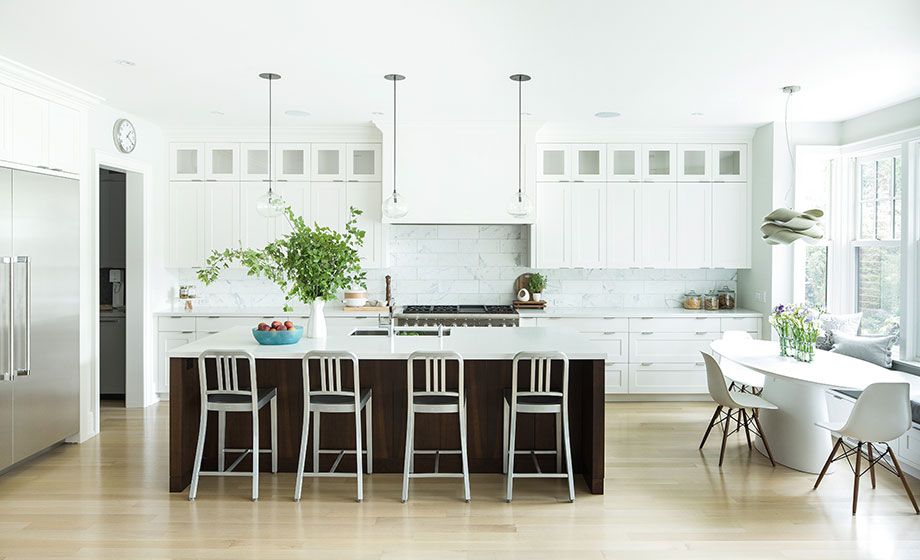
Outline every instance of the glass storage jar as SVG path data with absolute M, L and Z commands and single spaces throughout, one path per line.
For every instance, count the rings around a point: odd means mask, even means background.
M 692 290 L 684 294 L 683 305 L 683 309 L 694 310 L 700 310 L 702 307 L 702 295 Z
M 736 296 L 735 291 L 727 286 L 723 286 L 723 288 L 718 291 L 719 301 L 719 309 L 735 309 Z
M 703 296 L 703 306 L 704 310 L 719 310 L 719 295 L 716 290 L 712 290 Z

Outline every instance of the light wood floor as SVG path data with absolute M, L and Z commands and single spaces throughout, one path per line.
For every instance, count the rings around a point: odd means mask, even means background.
M 409 505 L 399 503 L 400 475 L 375 475 L 367 479 L 365 503 L 354 503 L 354 480 L 306 480 L 302 503 L 292 503 L 293 474 L 263 475 L 261 502 L 250 503 L 247 479 L 202 479 L 198 502 L 189 503 L 184 495 L 167 493 L 167 407 L 162 405 L 145 410 L 104 409 L 101 435 L 84 445 L 59 447 L 28 466 L 0 477 L 0 558 L 147 558 L 250 558 L 525 559 L 676 558 L 811 559 L 920 558 L 920 522 L 893 476 L 881 471 L 878 490 L 872 490 L 865 476 L 858 516 L 849 516 L 852 474 L 843 467 L 828 477 L 817 492 L 810 491 L 815 477 L 780 467 L 774 469 L 757 453 L 750 454 L 741 436 L 732 438 L 723 469 L 718 470 L 718 437 L 700 454 L 696 447 L 713 409 L 707 404 L 611 403 L 607 405 L 607 495 L 591 496 L 580 487 L 576 503 L 567 504 L 562 481 L 516 481 L 513 505 L 502 501 L 502 477 L 491 474 L 472 477 L 473 504 L 462 502 L 460 480 L 414 480 Z

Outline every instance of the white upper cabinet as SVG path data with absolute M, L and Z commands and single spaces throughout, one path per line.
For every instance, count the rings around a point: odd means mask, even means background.
M 607 149 L 607 180 L 612 182 L 633 181 L 639 181 L 642 175 L 641 158 L 641 147 L 637 144 L 608 144 Z
M 274 145 L 274 176 L 277 181 L 308 181 L 310 178 L 310 163 L 311 159 L 310 144 L 306 143 L 280 143 Z
M 638 234 L 638 227 L 641 208 L 641 185 L 633 183 L 609 183 L 607 187 L 606 204 L 607 209 L 606 224 L 606 266 L 612 268 L 636 268 L 641 266 L 640 251 L 640 238 Z
M 241 243 L 240 226 L 240 182 L 214 182 L 204 184 L 204 214 L 203 225 L 204 259 L 214 250 L 220 251 L 230 248 L 239 248 Z
M 380 182 L 382 178 L 381 151 L 381 144 L 347 144 L 346 149 L 347 177 L 347 182 Z
M 0 160 L 13 162 L 45 170 L 79 174 L 85 159 L 82 154 L 83 114 L 79 110 L 0 84 Z
M 81 144 L 80 139 L 80 115 L 77 110 L 54 103 L 48 102 L 47 150 L 47 165 L 51 170 L 79 173 L 80 161 L 78 150 Z
M 276 184 L 275 187 L 282 196 L 285 201 L 290 207 L 295 217 L 299 216 L 303 218 L 308 226 L 312 224 L 310 183 L 305 181 L 289 181 Z M 281 236 L 291 232 L 292 228 L 290 223 L 286 216 L 277 217 L 277 223 L 276 236 Z M 265 188 L 263 183 L 263 194 Z
M 311 218 L 310 222 L 339 231 L 343 231 L 347 213 L 347 195 L 344 183 L 330 182 L 313 182 L 311 186 Z
M 677 169 L 678 171 L 677 180 L 681 182 L 708 182 L 712 179 L 711 160 L 711 145 L 707 144 L 681 144 L 677 146 Z
M 576 182 L 605 182 L 607 173 L 606 166 L 606 160 L 607 152 L 605 144 L 576 144 L 571 147 L 571 159 L 573 166 L 572 180 Z
M 240 233 L 241 243 L 244 248 L 261 249 L 270 242 L 276 239 L 279 224 L 282 220 L 286 221 L 285 217 L 266 218 L 257 211 L 257 202 L 267 191 L 267 184 L 261 181 L 254 182 L 241 182 L 240 187 Z
M 646 181 L 653 181 L 672 182 L 677 180 L 676 151 L 676 144 L 642 144 L 642 178 Z
M 312 144 L 312 172 L 311 177 L 313 181 L 336 182 L 343 182 L 347 179 L 346 161 L 347 157 L 346 152 L 346 144 Z
M 39 167 L 47 168 L 47 148 L 48 104 L 46 100 L 18 90 L 12 90 L 12 134 L 13 138 L 12 153 L 12 160 L 18 163 Z
M 6 86 L 0 85 L 0 160 L 10 161 L 12 157 L 12 89 Z
M 577 184 L 571 186 L 570 200 L 572 217 L 570 234 L 571 238 L 571 267 L 600 268 L 606 265 L 606 224 L 607 218 L 606 195 L 606 184 Z
M 202 228 L 204 193 L 203 189 L 204 185 L 185 182 L 170 182 L 168 191 L 169 223 L 167 259 L 167 266 L 171 268 L 188 268 L 200 266 L 202 262 L 203 249 Z
M 712 266 L 716 268 L 750 268 L 750 247 L 753 234 L 748 207 L 748 183 L 727 182 L 712 184 L 711 224 L 712 230 Z
M 541 268 L 557 268 L 566 267 L 571 264 L 571 228 L 570 192 L 569 185 L 545 184 L 538 186 L 537 215 L 537 266 Z
M 538 146 L 538 168 L 536 180 L 542 182 L 567 182 L 571 180 L 572 174 L 571 150 L 569 145 L 565 144 L 543 144 Z
M 203 143 L 174 143 L 170 145 L 170 181 L 203 181 L 205 178 L 205 147 Z
M 269 166 L 270 156 L 268 143 L 244 143 L 240 145 L 240 179 L 244 181 L 256 181 L 269 179 Z
M 206 143 L 205 148 L 205 180 L 210 181 L 229 181 L 238 180 L 240 175 L 239 162 L 239 155 L 240 151 L 239 144 L 235 143 Z
M 712 265 L 711 197 L 712 191 L 710 183 L 685 183 L 677 185 L 676 203 L 677 221 L 676 229 L 677 233 L 676 242 L 677 268 L 708 268 Z
M 712 144 L 712 154 L 714 170 L 712 180 L 716 182 L 747 182 L 747 144 Z
M 357 219 L 357 227 L 365 232 L 364 244 L 359 250 L 363 268 L 379 268 L 383 266 L 384 256 L 381 193 L 382 183 L 368 183 L 350 183 L 346 189 L 346 219 L 348 218 L 347 208 L 355 207 L 363 212 Z
M 643 183 L 641 187 L 640 235 L 641 243 L 641 258 L 642 266 L 646 268 L 675 268 L 677 264 L 676 245 L 677 234 L 676 183 Z

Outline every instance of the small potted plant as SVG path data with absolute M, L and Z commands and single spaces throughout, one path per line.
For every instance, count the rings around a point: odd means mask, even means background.
M 350 208 L 350 217 L 342 233 L 314 223 L 313 227 L 307 226 L 303 217 L 297 216 L 288 208 L 285 215 L 291 225 L 291 232 L 259 249 L 227 249 L 223 251 L 213 251 L 207 260 L 206 266 L 198 271 L 197 277 L 207 285 L 217 280 L 221 272 L 235 262 L 240 262 L 250 276 L 262 276 L 272 281 L 281 288 L 285 296 L 284 311 L 292 311 L 292 301 L 296 299 L 312 306 L 306 334 L 308 338 L 324 338 L 327 333 L 324 312 L 324 303 L 335 299 L 339 291 L 358 286 L 366 289 L 365 274 L 361 269 L 358 248 L 363 246 L 365 233 L 356 227 L 358 217 L 362 212 L 355 208 Z
M 531 293 L 533 301 L 539 302 L 543 301 L 542 294 L 546 286 L 546 279 L 541 273 L 532 273 L 529 279 L 528 286 Z

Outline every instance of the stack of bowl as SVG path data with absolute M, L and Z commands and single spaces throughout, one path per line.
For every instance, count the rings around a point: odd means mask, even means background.
M 360 307 L 365 305 L 368 299 L 366 290 L 349 290 L 344 292 L 343 302 L 346 307 Z

